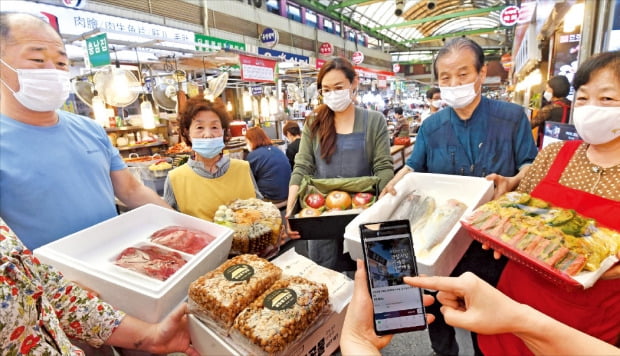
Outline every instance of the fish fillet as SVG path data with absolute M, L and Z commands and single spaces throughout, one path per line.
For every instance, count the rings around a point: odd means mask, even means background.
M 423 225 L 415 229 L 413 236 L 414 246 L 417 251 L 429 251 L 444 240 L 449 232 L 458 221 L 467 208 L 466 204 L 454 199 L 450 199 L 445 203 L 437 207 Z

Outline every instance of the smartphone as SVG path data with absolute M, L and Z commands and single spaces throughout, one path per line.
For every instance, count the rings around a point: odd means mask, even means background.
M 373 304 L 373 314 L 374 328 L 377 335 L 383 335 L 423 330 L 427 327 L 422 297 L 422 291 L 418 288 L 412 287 L 404 283 L 403 276 L 417 276 L 417 271 L 412 239 L 408 220 L 396 220 L 381 222 L 360 224 L 362 246 L 367 274 L 367 281 Z

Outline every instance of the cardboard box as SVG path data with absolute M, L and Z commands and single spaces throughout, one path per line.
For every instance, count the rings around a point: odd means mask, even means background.
M 100 298 L 131 315 L 148 322 L 159 322 L 186 297 L 189 284 L 200 276 L 213 269 L 226 260 L 231 247 L 233 231 L 229 228 L 158 206 L 148 204 L 70 235 L 34 250 L 34 255 L 43 262 L 55 266 L 68 278 L 99 293 Z M 196 255 L 181 255 L 189 257 L 185 265 L 164 282 L 115 266 L 112 261 L 126 248 L 146 243 L 153 232 L 171 225 L 177 225 L 204 231 L 216 236 L 215 240 Z
M 332 312 L 315 332 L 307 336 L 293 349 L 287 350 L 287 354 L 298 356 L 313 356 L 330 355 L 338 349 L 340 336 L 343 323 L 346 312 L 346 308 L 339 313 Z M 223 337 L 210 329 L 194 315 L 189 315 L 189 329 L 193 347 L 202 355 L 231 355 L 240 356 L 245 355 L 245 352 L 236 349 L 232 340 L 230 337 Z
M 468 207 L 463 216 L 467 216 L 478 206 L 492 199 L 494 190 L 492 181 L 488 181 L 484 178 L 474 177 L 413 172 L 406 175 L 396 184 L 397 197 L 391 196 L 385 196 L 357 217 L 345 228 L 344 251 L 350 253 L 352 259 L 363 259 L 363 255 L 359 232 L 359 224 L 366 222 L 379 222 L 374 216 L 398 200 L 398 196 L 414 191 L 433 197 L 439 205 L 448 199 L 453 198 L 465 203 Z M 446 276 L 450 274 L 469 246 L 472 240 L 467 231 L 457 221 L 441 244 L 431 250 L 429 254 L 421 256 L 417 253 L 417 261 L 418 273 L 422 274 Z

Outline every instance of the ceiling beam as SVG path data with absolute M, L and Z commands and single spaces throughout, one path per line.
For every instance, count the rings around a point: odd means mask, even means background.
M 440 40 L 446 38 L 461 36 L 471 35 L 475 34 L 490 33 L 499 30 L 503 30 L 509 27 L 494 27 L 492 28 L 484 28 L 480 29 L 470 30 L 455 32 L 432 36 L 416 39 L 409 40 L 407 41 L 403 41 L 402 44 L 416 43 L 429 42 L 427 41 Z
M 328 10 L 333 10 L 346 7 L 353 5 L 367 5 L 378 2 L 382 2 L 384 0 L 346 0 L 334 5 L 332 5 L 328 6 Z
M 407 49 L 402 43 L 391 38 L 357 22 L 352 21 L 350 17 L 342 15 L 341 13 L 331 10 L 326 6 L 315 0 L 294 0 L 297 4 L 308 8 L 312 10 L 331 17 L 351 27 L 361 31 L 368 35 L 381 40 L 398 48 L 399 49 Z
M 389 25 L 380 26 L 372 28 L 376 31 L 392 28 L 399 27 L 409 27 L 414 25 L 428 22 L 433 21 L 439 21 L 459 17 L 467 17 L 486 13 L 500 10 L 504 8 L 504 6 L 496 6 L 498 7 L 483 8 L 459 12 L 450 13 L 422 18 Z

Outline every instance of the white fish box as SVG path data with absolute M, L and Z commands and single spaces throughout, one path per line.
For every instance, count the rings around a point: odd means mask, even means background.
M 151 204 L 147 204 L 38 248 L 34 250 L 34 255 L 42 262 L 52 265 L 61 271 L 65 277 L 97 292 L 101 299 L 133 316 L 148 322 L 157 322 L 164 318 L 177 305 L 185 299 L 190 283 L 207 272 L 215 268 L 227 259 L 231 247 L 233 231 L 229 228 L 158 206 Z M 115 258 L 126 248 L 150 243 L 149 238 L 152 233 L 165 227 L 176 225 L 203 231 L 214 236 L 215 240 L 195 255 L 180 253 L 188 262 L 164 282 L 115 265 Z
M 468 216 L 477 207 L 492 199 L 494 190 L 493 183 L 485 178 L 462 176 L 412 172 L 404 176 L 395 186 L 397 196 L 387 195 L 380 199 L 372 206 L 361 213 L 346 226 L 344 237 L 344 251 L 350 253 L 352 259 L 364 259 L 360 239 L 359 225 L 366 222 L 376 222 L 390 219 L 382 218 L 382 212 L 388 211 L 401 201 L 400 197 L 414 191 L 433 197 L 439 205 L 450 199 L 456 199 L 466 204 L 467 209 L 462 216 Z M 454 225 L 443 241 L 426 254 L 416 251 L 418 273 L 422 274 L 446 276 L 450 274 L 469 246 L 472 240 L 469 234 L 460 224 L 460 219 L 457 219 Z

